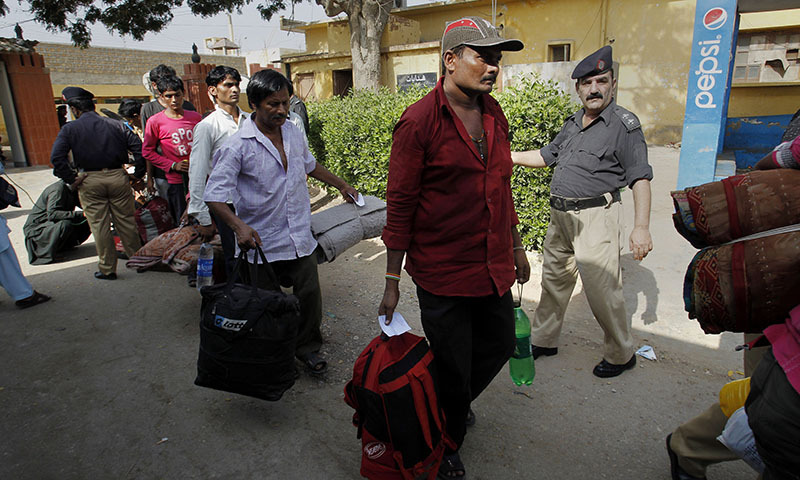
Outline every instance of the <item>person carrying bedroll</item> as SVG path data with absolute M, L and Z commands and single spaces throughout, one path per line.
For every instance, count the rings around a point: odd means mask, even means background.
M 268 290 L 280 290 L 269 270 L 274 271 L 279 280 L 291 286 L 300 303 L 301 323 L 298 330 L 295 355 L 314 376 L 326 373 L 327 363 L 319 352 L 323 339 L 320 331 L 322 307 L 316 255 L 312 255 L 318 244 L 312 235 L 310 202 L 307 184 L 307 175 L 338 189 L 346 201 L 351 202 L 359 195 L 355 189 L 316 161 L 301 130 L 287 120 L 289 111 L 289 80 L 279 72 L 272 70 L 261 70 L 250 79 L 246 91 L 250 106 L 254 111 L 214 154 L 214 166 L 207 182 L 203 198 L 215 218 L 227 224 L 234 231 L 239 250 L 248 250 L 248 262 L 257 263 L 259 287 Z M 254 250 L 257 245 L 262 246 L 268 266 L 258 262 Z M 244 281 L 249 282 L 249 267 L 240 272 Z M 235 214 L 228 205 L 229 199 L 233 200 Z
M 600 378 L 617 376 L 635 365 L 634 344 L 624 302 L 620 261 L 622 222 L 621 187 L 632 187 L 634 206 L 634 227 L 628 241 L 635 260 L 642 260 L 653 248 L 649 225 L 652 170 L 647 160 L 647 148 L 639 120 L 634 114 L 616 104 L 614 94 L 616 84 L 611 47 L 605 46 L 588 56 L 577 65 L 572 74 L 583 108 L 569 117 L 554 140 L 542 149 L 511 154 L 515 164 L 530 167 L 554 167 L 551 185 L 550 212 L 551 217 L 543 248 L 542 294 L 532 322 L 533 357 L 556 355 L 565 313 L 579 273 L 591 310 L 604 332 L 604 352 L 602 360 L 592 371 Z

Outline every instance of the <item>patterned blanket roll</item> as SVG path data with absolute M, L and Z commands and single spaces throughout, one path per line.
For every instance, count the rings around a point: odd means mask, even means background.
M 673 219 L 677 231 L 697 248 L 719 245 L 749 235 L 781 227 L 800 223 L 800 170 L 786 169 L 756 171 L 729 177 L 723 180 L 671 192 L 675 207 Z
M 697 319 L 704 331 L 710 335 L 725 331 L 752 333 L 759 333 L 769 325 L 782 322 L 798 301 L 800 289 L 800 232 L 791 232 L 753 239 L 722 246 L 706 248 L 698 252 L 690 264 L 684 280 L 684 304 L 690 318 Z

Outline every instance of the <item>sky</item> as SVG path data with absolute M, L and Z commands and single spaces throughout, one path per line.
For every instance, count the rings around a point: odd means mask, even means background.
M 203 53 L 203 39 L 209 37 L 228 37 L 229 30 L 227 15 L 222 14 L 204 19 L 193 15 L 185 5 L 175 10 L 173 21 L 160 33 L 148 33 L 140 43 L 131 37 L 123 37 L 109 33 L 102 24 L 97 24 L 92 27 L 92 46 L 115 47 L 163 51 L 185 52 L 190 53 L 193 41 Z M 279 19 L 281 15 L 289 18 L 292 14 L 291 10 L 279 12 L 268 23 L 262 19 L 253 2 L 243 8 L 242 13 L 233 13 L 234 41 L 242 47 L 242 53 L 269 47 L 279 47 L 301 49 L 305 48 L 303 35 L 281 31 L 279 27 Z M 71 43 L 69 34 L 48 32 L 43 26 L 32 21 L 32 16 L 26 9 L 28 4 L 24 0 L 21 4 L 15 1 L 6 1 L 11 11 L 4 17 L 0 17 L 0 37 L 15 37 L 14 26 L 19 21 L 25 39 L 51 43 Z M 307 1 L 294 6 L 294 19 L 302 21 L 318 21 L 327 18 L 322 8 L 314 3 Z

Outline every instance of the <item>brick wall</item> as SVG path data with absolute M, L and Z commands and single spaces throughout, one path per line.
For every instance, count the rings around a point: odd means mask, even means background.
M 81 49 L 68 44 L 40 43 L 35 47 L 37 52 L 43 56 L 50 71 L 52 83 L 56 85 L 95 85 L 99 84 L 118 85 L 141 85 L 142 75 L 157 65 L 163 63 L 174 68 L 180 77 L 184 72 L 183 65 L 191 63 L 191 49 L 187 46 L 187 53 L 163 52 L 121 48 L 92 47 Z M 245 57 L 203 54 L 200 61 L 205 64 L 226 65 L 235 68 L 243 74 L 247 73 L 247 67 Z

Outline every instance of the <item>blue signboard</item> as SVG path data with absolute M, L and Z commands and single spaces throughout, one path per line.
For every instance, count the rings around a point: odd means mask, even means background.
M 678 182 L 678 189 L 713 181 L 716 165 L 716 158 L 722 147 L 724 136 L 735 46 L 736 33 L 738 29 L 737 0 L 697 0 L 696 7 L 692 49 L 689 73 Z

